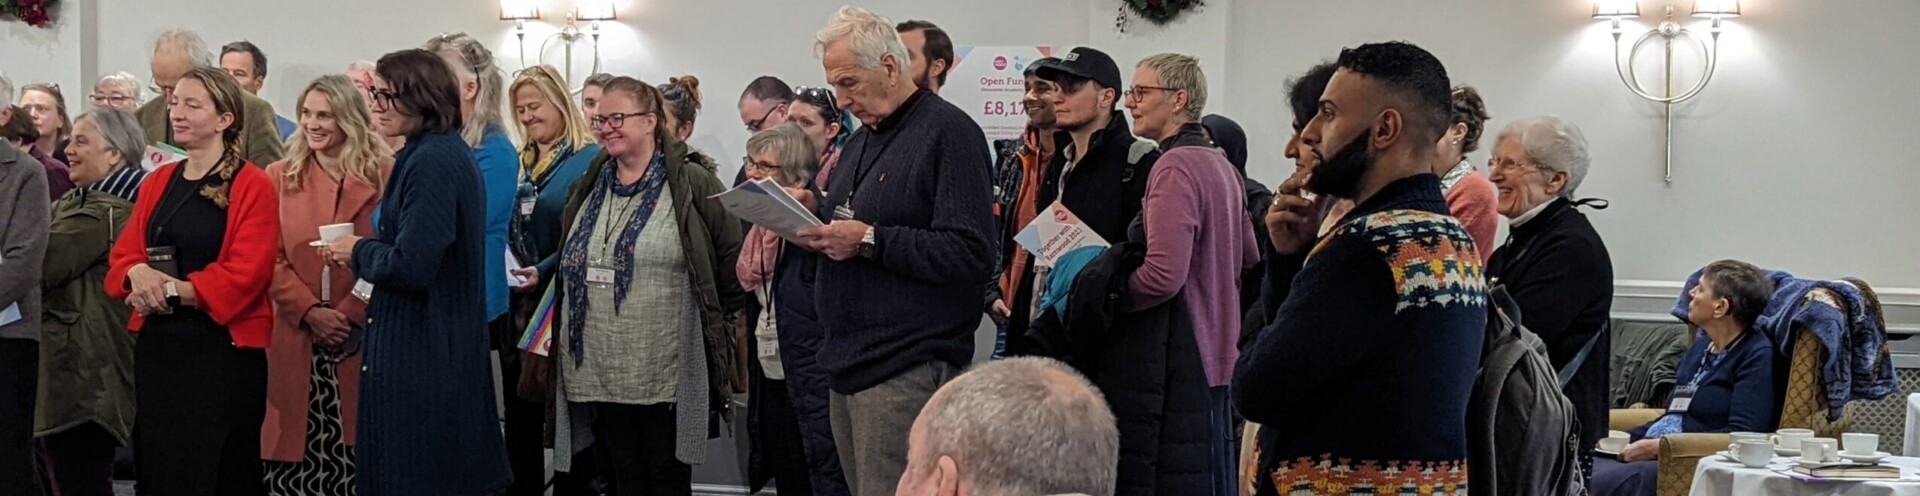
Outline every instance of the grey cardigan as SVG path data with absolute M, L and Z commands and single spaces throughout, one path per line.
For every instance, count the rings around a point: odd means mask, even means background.
M 40 283 L 51 219 L 49 194 L 45 169 L 41 164 L 8 144 L 0 143 L 0 198 L 14 198 L 10 201 L 0 201 L 0 312 L 18 303 L 21 320 L 0 327 L 0 338 L 27 339 L 39 340 L 41 293 Z

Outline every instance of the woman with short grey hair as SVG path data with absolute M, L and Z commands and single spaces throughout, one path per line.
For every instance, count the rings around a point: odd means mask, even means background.
M 135 76 L 125 71 L 121 71 L 103 76 L 97 81 L 90 98 L 94 109 L 116 109 L 133 112 L 143 103 L 141 83 Z
M 41 392 L 33 427 L 44 443 L 50 484 L 59 495 L 113 495 L 113 465 L 115 449 L 131 441 L 135 403 L 133 395 L 134 335 L 128 332 L 131 308 L 124 302 L 108 297 L 105 287 L 108 250 L 131 214 L 136 193 L 146 174 L 139 164 L 146 146 L 144 130 L 131 112 L 107 108 L 83 115 L 75 121 L 73 135 L 66 148 L 75 189 L 53 203 L 49 243 L 42 272 L 45 312 L 40 316 L 45 335 L 62 337 L 41 342 Z
M 824 337 L 814 305 L 812 284 L 802 273 L 814 265 L 816 254 L 792 245 L 771 230 L 755 226 L 745 236 L 737 264 L 737 276 L 743 288 L 753 293 L 757 305 L 748 324 L 754 339 L 758 360 L 750 378 L 749 415 L 760 435 L 751 448 L 775 482 L 777 492 L 826 496 L 850 494 L 834 444 L 830 418 L 826 372 L 817 364 L 816 357 Z M 748 157 L 742 167 L 750 181 L 771 180 L 812 210 L 815 197 L 809 183 L 821 164 L 813 141 L 799 125 L 791 122 L 753 134 L 747 142 Z
M 1591 162 L 1587 141 L 1577 126 L 1555 115 L 1521 119 L 1508 125 L 1498 135 L 1488 169 L 1489 178 L 1497 190 L 1496 210 L 1510 221 L 1510 236 L 1491 256 L 1486 271 L 1489 286 L 1505 286 L 1520 308 L 1524 326 L 1541 336 L 1555 369 L 1573 369 L 1573 378 L 1563 386 L 1581 423 L 1580 448 L 1582 470 L 1591 475 L 1593 445 L 1607 433 L 1609 365 L 1604 353 L 1612 346 L 1606 330 L 1612 299 L 1613 274 L 1609 252 L 1597 231 L 1577 206 L 1606 207 L 1603 200 L 1575 200 L 1576 189 L 1583 182 Z M 1595 349 L 1583 363 L 1571 363 L 1587 348 Z

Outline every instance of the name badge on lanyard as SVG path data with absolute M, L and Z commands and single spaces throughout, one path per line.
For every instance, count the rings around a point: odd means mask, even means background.
M 532 185 L 522 182 L 517 189 L 517 193 L 520 215 L 524 217 L 529 216 L 533 214 L 538 197 L 536 192 Z
M 615 277 L 614 269 L 603 267 L 589 267 L 586 272 L 586 278 L 589 283 L 602 284 L 613 284 Z
M 1685 385 L 1676 387 L 1672 394 L 1672 398 L 1669 405 L 1668 413 L 1686 413 L 1689 409 L 1691 401 L 1699 388 L 1695 385 Z

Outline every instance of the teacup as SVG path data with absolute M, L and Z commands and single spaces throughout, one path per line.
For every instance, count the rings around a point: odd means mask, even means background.
M 1846 433 L 1842 435 L 1842 440 L 1845 454 L 1857 456 L 1873 456 L 1879 452 L 1879 438 L 1877 434 L 1865 433 Z
M 1759 440 L 1743 440 L 1736 444 L 1732 456 L 1748 468 L 1762 468 L 1767 466 L 1773 459 L 1775 452 L 1775 447 L 1773 443 Z
M 1777 434 L 1769 437 L 1778 447 L 1792 449 L 1799 447 L 1802 441 L 1812 438 L 1815 433 L 1809 429 L 1780 429 Z
M 1602 451 L 1617 453 L 1623 450 L 1629 443 L 1631 438 L 1628 433 L 1620 431 L 1610 431 L 1608 437 L 1598 440 L 1597 444 L 1597 448 Z
M 1800 459 L 1807 462 L 1828 463 L 1838 462 L 1840 460 L 1837 441 L 1831 438 L 1813 438 L 1802 441 Z
M 1745 440 L 1755 440 L 1771 442 L 1771 436 L 1765 433 L 1751 432 L 1733 432 L 1729 434 L 1730 443 L 1727 449 L 1729 453 L 1735 451 L 1738 442 Z

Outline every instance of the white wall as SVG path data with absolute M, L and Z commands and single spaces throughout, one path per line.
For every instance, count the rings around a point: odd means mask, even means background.
M 1234 60 L 1236 107 L 1228 110 L 1260 138 L 1255 173 L 1272 182 L 1292 169 L 1277 148 L 1289 133 L 1282 81 L 1352 45 L 1372 40 L 1403 39 L 1425 46 L 1445 61 L 1455 82 L 1478 86 L 1494 116 L 1493 129 L 1519 117 L 1555 112 L 1582 126 L 1591 143 L 1595 163 L 1580 194 L 1612 199 L 1613 208 L 1590 215 L 1608 243 L 1618 279 L 1672 281 L 1718 258 L 1739 258 L 1816 277 L 1857 275 L 1884 287 L 1920 288 L 1920 229 L 1916 229 L 1920 200 L 1906 189 L 1920 180 L 1912 158 L 1920 154 L 1919 102 L 1911 86 L 1920 57 L 1898 47 L 1920 46 L 1920 36 L 1904 24 L 1920 17 L 1920 3 L 1865 0 L 1743 2 L 1746 16 L 1727 22 L 1718 73 L 1701 96 L 1675 107 L 1674 181 L 1663 182 L 1660 108 L 1631 96 L 1609 65 L 1612 40 L 1584 1 L 1490 0 L 1448 2 L 1346 1 L 1341 2 L 1268 1 L 1236 3 L 1231 38 L 1242 51 Z M 1641 22 L 1629 26 L 1628 41 L 1657 22 L 1661 3 L 1641 1 Z M 1643 78 L 1655 85 L 1659 66 L 1643 63 Z M 1704 21 L 1683 17 L 1682 24 L 1704 30 Z M 1641 57 L 1657 61 L 1657 46 Z

